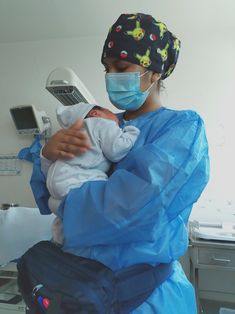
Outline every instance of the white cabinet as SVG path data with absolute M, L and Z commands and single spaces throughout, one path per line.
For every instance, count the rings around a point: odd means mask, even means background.
M 229 303 L 235 309 L 235 242 L 208 241 L 197 239 L 191 239 L 189 248 L 190 272 L 190 279 L 195 288 L 199 312 L 202 308 L 202 300 L 212 300 L 216 302 L 221 302 L 221 307 L 223 303 Z

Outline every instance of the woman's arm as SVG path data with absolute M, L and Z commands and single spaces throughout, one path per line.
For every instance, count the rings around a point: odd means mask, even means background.
M 80 130 L 83 124 L 83 120 L 79 120 L 70 127 L 71 128 L 62 129 L 57 132 L 51 137 L 43 148 L 42 155 L 46 158 L 52 161 L 59 159 L 64 159 L 62 160 L 70 159 L 81 153 L 85 152 L 90 148 L 90 144 L 88 136 L 85 132 Z
M 107 181 L 89 182 L 79 188 L 71 190 L 60 208 L 60 213 L 63 220 L 65 237 L 67 246 L 81 246 L 104 245 L 123 243 L 129 243 L 137 241 L 152 241 L 157 229 L 161 230 L 163 224 L 178 217 L 182 213 L 182 219 L 186 221 L 192 206 L 197 200 L 208 181 L 209 166 L 207 142 L 203 122 L 197 114 L 173 121 L 172 125 L 166 128 L 164 132 L 151 143 L 132 151 L 125 159 Z

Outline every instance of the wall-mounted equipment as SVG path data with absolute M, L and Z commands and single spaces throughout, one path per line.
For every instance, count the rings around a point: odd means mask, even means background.
M 96 102 L 94 98 L 85 86 L 72 69 L 65 67 L 63 68 L 57 68 L 50 73 L 47 79 L 46 85 L 46 89 L 54 96 L 64 105 L 67 106 L 76 104 L 80 102 L 90 103 L 95 104 Z
M 10 112 L 16 128 L 19 134 L 28 134 L 33 135 L 42 134 L 51 129 L 51 126 L 50 119 L 44 111 L 39 111 L 35 109 L 34 105 L 20 105 L 22 106 L 18 106 L 10 108 Z
M 17 156 L 17 154 L 13 154 L 3 155 L 1 153 L 0 158 L 0 176 L 9 176 L 20 175 L 21 173 L 22 166 L 21 162 Z

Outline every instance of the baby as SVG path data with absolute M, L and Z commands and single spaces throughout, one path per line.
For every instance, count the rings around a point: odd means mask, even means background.
M 44 160 L 42 159 L 42 169 L 47 179 L 47 187 L 51 195 L 49 199 L 48 206 L 53 213 L 56 213 L 61 201 L 68 193 L 71 189 L 79 187 L 87 181 L 107 180 L 107 173 L 110 168 L 112 162 L 117 162 L 126 156 L 134 145 L 140 131 L 135 126 L 127 126 L 122 129 L 119 126 L 119 121 L 116 115 L 109 110 L 92 104 L 80 103 L 75 105 L 59 107 L 57 110 L 57 120 L 62 128 L 68 128 L 79 119 L 84 119 L 83 129 L 87 132 L 92 148 L 85 153 L 81 154 L 70 160 L 58 160 L 52 163 L 47 171 L 45 171 L 46 167 L 43 167 Z M 58 216 L 53 224 L 53 238 L 55 242 L 62 244 L 63 240 L 62 223 Z

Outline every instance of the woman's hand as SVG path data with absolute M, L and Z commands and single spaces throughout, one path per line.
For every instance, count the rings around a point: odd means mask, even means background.
M 48 159 L 54 161 L 58 159 L 64 159 L 62 160 L 70 159 L 74 158 L 77 154 L 84 153 L 90 149 L 91 145 L 88 136 L 85 132 L 81 130 L 83 124 L 83 120 L 77 120 L 71 127 L 66 129 L 62 129 L 56 132 L 48 141 L 43 148 L 42 153 L 43 156 Z

